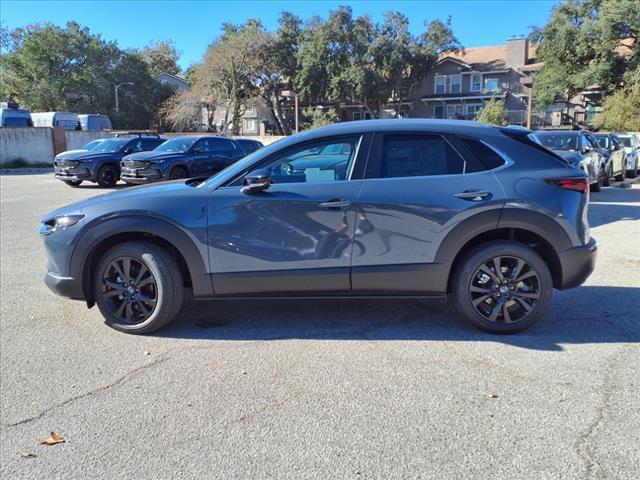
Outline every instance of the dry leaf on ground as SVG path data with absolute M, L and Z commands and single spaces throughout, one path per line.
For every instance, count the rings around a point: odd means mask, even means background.
M 48 446 L 54 445 L 60 443 L 64 443 L 65 441 L 64 437 L 54 432 L 51 432 L 49 437 L 45 439 L 39 440 L 38 441 L 39 444 L 44 445 L 50 445 Z

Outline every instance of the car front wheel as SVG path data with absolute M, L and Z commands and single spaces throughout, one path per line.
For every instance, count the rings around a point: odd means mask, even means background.
M 114 187 L 119 179 L 119 171 L 112 165 L 103 165 L 99 170 L 97 174 L 97 182 L 100 187 L 105 188 L 110 188 Z
M 461 314 L 477 327 L 488 332 L 500 334 L 513 333 L 527 329 L 539 321 L 545 314 L 551 303 L 553 284 L 551 275 L 546 264 L 534 250 L 524 245 L 512 242 L 495 242 L 476 247 L 461 262 L 455 276 L 454 287 L 455 303 Z
M 145 334 L 156 330 L 168 324 L 179 312 L 183 299 L 183 285 L 180 270 L 174 259 L 165 249 L 147 242 L 128 242 L 117 245 L 105 253 L 98 263 L 94 273 L 94 294 L 97 305 L 107 324 L 116 330 L 134 334 Z
M 79 186 L 82 184 L 82 180 L 68 180 L 64 181 L 64 183 L 69 186 L 74 188 Z

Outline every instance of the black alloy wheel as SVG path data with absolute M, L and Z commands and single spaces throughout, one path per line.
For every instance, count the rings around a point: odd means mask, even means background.
M 170 180 L 176 180 L 181 179 L 188 178 L 188 173 L 186 169 L 182 167 L 174 167 L 171 171 L 169 177 Z
M 103 288 L 101 294 L 113 316 L 120 321 L 133 325 L 142 323 L 148 319 L 154 311 L 158 298 L 158 289 L 157 282 L 151 271 L 143 262 L 131 257 L 121 257 L 112 261 L 103 273 L 102 278 Z
M 100 187 L 106 188 L 110 188 L 115 186 L 119 178 L 119 173 L 116 168 L 112 165 L 103 165 L 99 170 L 97 176 L 97 182 Z
M 470 300 L 477 312 L 489 322 L 502 322 L 508 324 L 519 322 L 535 309 L 540 298 L 540 279 L 536 270 L 523 259 L 509 256 L 497 256 L 482 263 L 473 274 L 469 289 Z

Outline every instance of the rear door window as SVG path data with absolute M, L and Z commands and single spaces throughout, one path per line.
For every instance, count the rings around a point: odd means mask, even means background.
M 376 156 L 370 159 L 367 167 L 366 178 L 391 178 L 446 175 L 463 173 L 465 164 L 464 160 L 442 136 L 437 134 L 385 134 Z
M 210 150 L 215 152 L 224 154 L 228 153 L 232 153 L 236 151 L 235 144 L 231 140 L 223 138 L 211 138 L 208 139 L 210 146 Z

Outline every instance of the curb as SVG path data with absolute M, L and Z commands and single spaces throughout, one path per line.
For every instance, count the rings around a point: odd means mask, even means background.
M 53 167 L 35 167 L 33 168 L 6 169 L 0 169 L 0 175 L 18 175 L 40 173 L 51 173 L 54 171 Z

